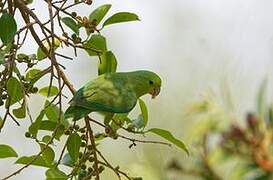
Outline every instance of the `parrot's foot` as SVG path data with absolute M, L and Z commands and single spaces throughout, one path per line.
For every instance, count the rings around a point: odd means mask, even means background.
M 118 137 L 117 131 L 110 126 L 109 125 L 105 127 L 105 133 L 106 133 L 108 137 L 110 137 L 114 139 L 117 139 Z
M 114 115 L 114 113 L 105 113 L 104 120 L 104 125 L 107 126 L 111 126 L 109 125 L 112 120 L 112 119 Z

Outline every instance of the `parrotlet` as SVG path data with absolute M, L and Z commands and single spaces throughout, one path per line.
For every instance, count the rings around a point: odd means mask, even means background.
M 99 112 L 105 115 L 105 122 L 109 122 L 112 118 L 115 113 L 128 113 L 134 108 L 137 103 L 138 98 L 146 94 L 151 94 L 152 98 L 155 98 L 160 93 L 161 83 L 161 78 L 155 73 L 150 71 L 144 70 L 138 70 L 140 71 L 126 72 L 116 72 L 103 74 L 99 76 L 95 79 L 90 81 L 76 92 L 73 98 L 70 102 L 70 105 L 64 114 L 64 118 L 73 118 L 74 122 L 86 116 L 92 112 Z

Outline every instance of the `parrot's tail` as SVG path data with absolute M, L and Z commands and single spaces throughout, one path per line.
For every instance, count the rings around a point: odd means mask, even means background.
M 76 121 L 84 117 L 90 113 L 91 111 L 88 109 L 81 107 L 75 106 L 71 106 L 65 111 L 64 116 L 64 118 L 67 119 L 72 118 L 74 122 L 75 121 Z

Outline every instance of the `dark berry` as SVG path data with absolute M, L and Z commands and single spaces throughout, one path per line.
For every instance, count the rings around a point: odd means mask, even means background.
M 101 173 L 105 168 L 102 166 L 101 165 L 98 169 L 99 172 Z
M 25 138 L 26 136 L 27 138 L 31 137 L 31 134 L 28 132 L 26 132 L 25 134 Z
M 70 133 L 70 131 L 69 130 L 65 130 L 64 134 L 67 135 L 71 134 Z
M 1 98 L 3 99 L 7 99 L 7 94 L 2 94 Z
M 81 134 L 81 139 L 84 140 L 86 139 L 86 135 L 84 133 L 82 136 Z
M 92 172 L 93 171 L 92 167 L 88 167 L 88 172 Z
M 85 142 L 81 142 L 81 147 L 85 147 L 86 143 Z
M 79 128 L 79 125 L 75 125 L 74 128 L 75 130 L 79 130 L 80 126 Z
M 81 133 L 85 133 L 85 129 L 83 128 L 81 128 L 80 131 Z
M 78 37 L 77 36 L 76 34 L 72 34 L 71 38 L 74 40 Z
M 84 169 L 82 170 L 86 169 L 86 165 L 84 164 L 82 164 L 81 167 L 81 169 Z
M 92 150 L 92 145 L 88 145 L 87 148 L 88 150 Z
M 72 12 L 71 14 L 73 17 L 77 17 L 77 13 L 76 12 Z
M 38 88 L 37 87 L 33 87 L 31 90 L 32 93 L 37 93 L 38 92 Z

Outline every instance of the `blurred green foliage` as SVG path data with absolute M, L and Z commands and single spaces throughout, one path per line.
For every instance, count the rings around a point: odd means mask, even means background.
M 269 180 L 273 178 L 273 151 L 272 147 L 273 141 L 272 107 L 266 103 L 266 81 L 263 81 L 259 89 L 257 96 L 257 110 L 252 113 L 248 113 L 243 121 L 239 121 L 227 111 L 223 107 L 213 96 L 206 96 L 200 101 L 191 105 L 188 110 L 187 115 L 198 122 L 193 127 L 192 134 L 191 134 L 194 152 L 191 165 L 184 165 L 183 162 L 178 159 L 170 160 L 167 166 L 168 171 L 178 177 L 185 176 L 194 179 L 215 180 L 230 179 L 239 180 L 243 179 L 258 180 Z

